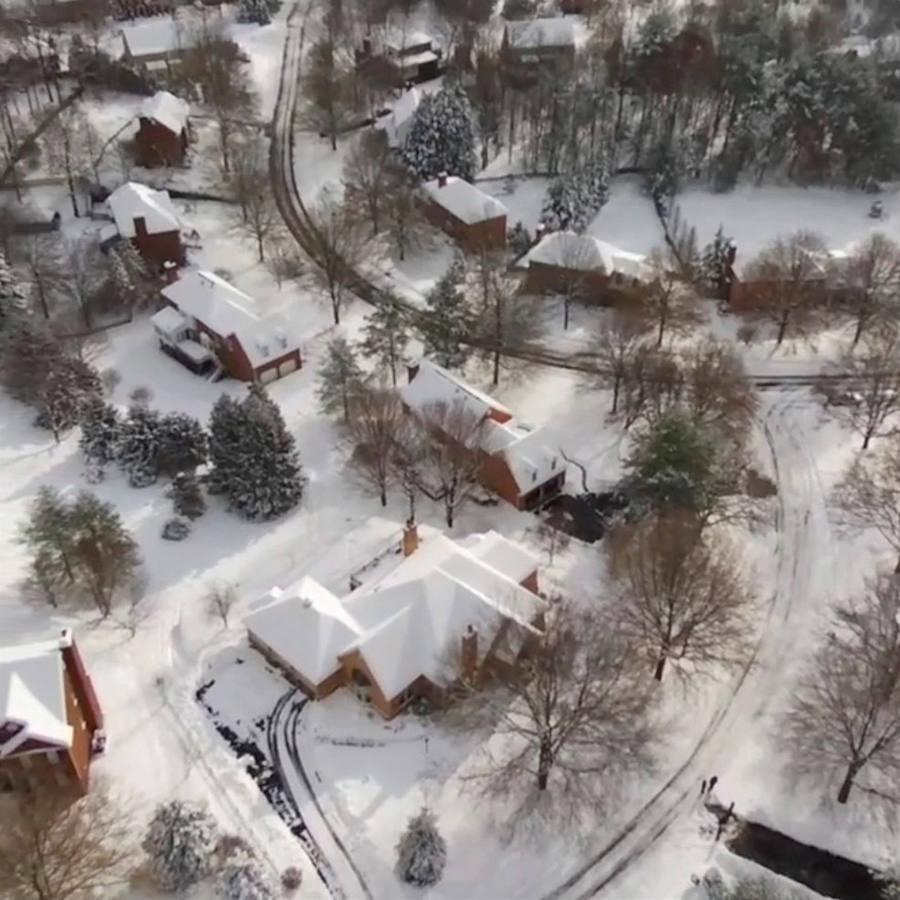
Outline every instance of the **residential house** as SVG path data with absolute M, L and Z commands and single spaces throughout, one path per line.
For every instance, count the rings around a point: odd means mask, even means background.
M 461 178 L 442 173 L 435 179 L 422 184 L 423 211 L 430 222 L 450 236 L 466 251 L 476 253 L 483 249 L 502 249 L 506 243 L 506 231 L 507 209 L 501 202 Z
M 432 38 L 423 32 L 392 28 L 385 31 L 373 31 L 362 40 L 362 48 L 356 54 L 357 65 L 364 71 L 375 62 L 383 63 L 391 74 L 389 79 L 401 87 L 436 79 L 441 73 L 441 51 L 433 46 Z
M 506 23 L 500 52 L 503 63 L 509 74 L 526 82 L 534 81 L 544 71 L 559 72 L 573 68 L 575 59 L 575 30 L 571 19 L 558 18 L 538 18 Z
M 460 406 L 470 413 L 474 420 L 483 422 L 477 450 L 482 456 L 480 479 L 484 486 L 518 509 L 530 510 L 539 508 L 559 494 L 565 482 L 565 465 L 559 454 L 547 448 L 541 431 L 528 428 L 516 421 L 512 412 L 493 398 L 472 387 L 442 367 L 424 358 L 408 368 L 409 383 L 401 389 L 401 398 L 406 408 L 416 414 L 427 415 L 429 409 L 439 405 L 446 407 Z
M 578 295 L 588 301 L 610 304 L 635 290 L 646 277 L 647 267 L 643 256 L 623 250 L 597 238 L 568 231 L 561 231 L 542 236 L 524 258 L 527 269 L 523 290 L 528 293 Z
M 49 27 L 70 24 L 93 23 L 102 21 L 111 12 L 111 5 L 109 0 L 38 0 L 30 7 L 29 11 L 41 25 Z
M 287 589 L 274 588 L 245 620 L 250 644 L 310 698 L 321 699 L 346 686 L 386 718 L 391 718 L 418 697 L 440 706 L 459 679 L 475 680 L 483 673 L 507 674 L 540 635 L 546 603 L 538 594 L 538 560 L 525 549 L 493 531 L 454 541 L 438 530 L 410 523 L 405 527 L 398 551 L 371 579 L 340 598 L 308 575 Z
M 133 23 L 119 31 L 121 46 L 120 59 L 149 73 L 156 73 L 162 77 L 176 74 L 186 53 L 192 46 L 191 32 L 178 17 L 177 13 L 172 15 L 157 15 L 139 22 Z
M 119 187 L 107 198 L 119 235 L 132 242 L 150 268 L 160 270 L 168 264 L 182 265 L 184 261 L 184 249 L 181 238 L 181 225 L 168 193 L 134 182 L 127 182 Z
M 301 368 L 299 345 L 290 339 L 284 323 L 278 317 L 261 315 L 254 299 L 218 276 L 208 271 L 191 270 L 163 289 L 161 293 L 169 305 L 155 314 L 151 319 L 162 350 L 196 373 L 224 374 L 242 381 L 267 383 Z
M 160 91 L 143 102 L 139 116 L 139 126 L 135 138 L 135 154 L 138 165 L 148 168 L 181 165 L 184 161 L 188 145 L 188 122 L 189 104 L 167 91 Z
M 0 648 L 0 790 L 27 790 L 41 785 L 69 789 L 79 795 L 88 792 L 91 761 L 104 747 L 103 715 L 91 681 L 70 631 L 66 630 L 57 639 Z

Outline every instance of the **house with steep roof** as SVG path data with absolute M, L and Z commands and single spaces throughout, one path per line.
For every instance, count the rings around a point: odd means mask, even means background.
M 440 706 L 459 679 L 473 680 L 485 673 L 508 674 L 540 635 L 546 603 L 538 594 L 538 561 L 529 551 L 493 531 L 456 541 L 435 529 L 408 523 L 386 569 L 341 598 L 307 575 L 287 589 L 273 588 L 246 619 L 249 643 L 310 698 L 321 699 L 346 686 L 386 718 L 392 718 L 414 699 L 421 698 Z
M 499 201 L 462 178 L 441 173 L 437 178 L 422 184 L 423 211 L 432 224 L 446 233 L 466 251 L 477 252 L 483 249 L 502 249 L 506 243 L 507 208 Z
M 184 248 L 182 244 L 180 221 L 167 191 L 154 189 L 135 182 L 126 182 L 109 195 L 107 202 L 111 210 L 119 235 L 133 244 L 151 268 L 161 270 L 167 263 L 184 264 Z
M 478 435 L 479 446 L 477 450 L 481 455 L 480 480 L 482 485 L 518 509 L 529 510 L 540 508 L 560 493 L 565 483 L 566 466 L 560 455 L 548 447 L 540 430 L 531 429 L 516 420 L 512 412 L 493 398 L 469 385 L 444 368 L 424 359 L 408 367 L 408 384 L 401 389 L 402 403 L 412 413 L 427 417 L 430 409 L 439 406 L 449 408 L 458 406 L 483 424 Z
M 65 629 L 59 638 L 33 643 L 0 647 L 0 790 L 29 790 L 41 785 L 83 794 L 88 790 L 91 761 L 104 747 L 103 715 L 94 689 L 71 632 Z
M 524 258 L 527 270 L 523 291 L 536 294 L 582 294 L 585 300 L 611 304 L 618 294 L 624 294 L 638 287 L 647 277 L 646 259 L 641 255 L 623 250 L 597 238 L 568 231 L 559 231 L 543 236 Z
M 501 50 L 503 64 L 509 74 L 527 81 L 537 78 L 542 70 L 572 68 L 575 60 L 575 30 L 572 20 L 561 17 L 553 17 L 507 22 L 504 29 Z
M 214 273 L 203 270 L 190 270 L 160 291 L 168 305 L 153 316 L 151 320 L 162 350 L 198 374 L 212 373 L 214 377 L 226 375 L 242 381 L 267 383 L 301 368 L 300 347 L 290 336 L 286 323 L 276 316 L 262 314 L 254 299 Z
M 188 145 L 188 122 L 189 106 L 187 102 L 166 91 L 160 91 L 143 101 L 139 115 L 139 126 L 135 138 L 135 153 L 137 164 L 146 168 L 181 165 L 184 161 Z

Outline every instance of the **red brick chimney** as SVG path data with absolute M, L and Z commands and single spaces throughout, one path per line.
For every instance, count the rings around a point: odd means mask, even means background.
M 461 640 L 461 674 L 463 679 L 470 680 L 475 676 L 477 670 L 478 658 L 478 633 L 476 628 L 470 624 L 467 629 Z
M 174 261 L 168 260 L 163 265 L 163 273 L 166 284 L 172 284 L 179 279 L 178 269 L 177 265 Z
M 407 557 L 413 554 L 419 546 L 419 538 L 417 530 L 417 525 L 414 519 L 408 519 L 403 531 L 402 541 L 403 555 Z
M 445 171 L 441 171 L 443 172 L 438 173 L 437 180 L 439 189 L 447 186 L 448 180 L 448 173 Z
M 537 224 L 534 234 L 534 243 L 536 244 L 540 242 L 545 235 L 546 231 L 546 226 L 543 222 Z
M 136 237 L 146 237 L 148 234 L 144 216 L 134 217 L 133 221 Z

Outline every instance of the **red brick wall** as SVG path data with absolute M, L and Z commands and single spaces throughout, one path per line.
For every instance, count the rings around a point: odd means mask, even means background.
M 139 121 L 139 129 L 135 138 L 136 157 L 138 165 L 148 168 L 178 165 L 182 163 L 184 159 L 187 141 L 184 131 L 176 134 L 160 123 L 142 116 Z
M 425 216 L 432 224 L 450 236 L 467 251 L 474 253 L 484 248 L 493 249 L 502 249 L 506 244 L 506 216 L 501 216 L 474 224 L 468 224 L 457 218 L 444 208 L 429 198 L 421 203 Z
M 173 231 L 154 234 L 137 234 L 131 241 L 151 268 L 160 269 L 165 262 L 174 262 L 181 266 L 184 262 L 184 252 L 179 231 Z

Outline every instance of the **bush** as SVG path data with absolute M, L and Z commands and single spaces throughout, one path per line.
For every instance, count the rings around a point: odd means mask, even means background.
M 213 818 L 199 806 L 183 801 L 172 801 L 158 807 L 151 821 L 142 845 L 149 858 L 148 867 L 154 880 L 162 889 L 174 892 L 182 892 L 205 878 L 210 872 L 212 865 L 212 856 L 217 840 L 217 830 Z
M 292 893 L 298 890 L 302 883 L 302 871 L 297 867 L 292 866 L 284 870 L 281 876 L 281 883 L 283 890 L 287 893 Z
M 396 849 L 398 856 L 395 868 L 396 874 L 402 881 L 422 887 L 435 885 L 440 881 L 446 862 L 446 843 L 438 830 L 434 815 L 431 811 L 423 807 L 419 814 L 410 819 L 407 829 L 401 837 Z
M 180 541 L 185 539 L 190 533 L 191 529 L 189 523 L 185 520 L 178 517 L 173 517 L 165 522 L 161 532 L 162 539 L 173 541 Z

